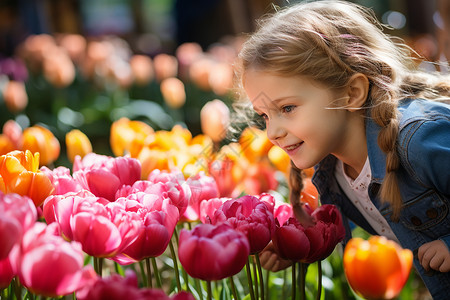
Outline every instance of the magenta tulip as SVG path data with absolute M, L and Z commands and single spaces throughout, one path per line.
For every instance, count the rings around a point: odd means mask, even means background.
M 81 159 L 78 155 L 75 159 L 73 167 L 74 172 L 73 177 L 82 184 L 83 188 L 88 190 L 98 197 L 102 197 L 110 201 L 114 201 L 116 192 L 125 185 L 131 185 L 140 179 L 141 171 L 141 167 L 140 162 L 136 159 L 128 157 L 116 157 L 116 158 L 100 155 L 93 153 L 89 153 Z
M 147 288 L 139 289 L 137 277 L 135 273 L 128 268 L 125 272 L 125 277 L 115 274 L 104 278 L 100 278 L 76 293 L 77 299 L 80 300 L 101 300 L 105 299 L 112 300 L 150 300 L 148 299 L 157 300 L 195 300 L 193 296 L 186 292 L 181 292 L 170 297 L 165 294 L 163 290 L 159 289 L 149 289 Z
M 219 192 L 217 184 L 214 178 L 206 175 L 204 172 L 201 172 L 187 179 L 187 183 L 192 193 L 187 209 L 184 215 L 185 218 L 191 221 L 196 221 L 200 219 L 200 205 L 201 201 L 219 197 Z
M 10 285 L 11 281 L 15 275 L 12 265 L 10 261 L 9 257 L 6 258 L 0 261 L 0 290 L 4 289 Z
M 244 233 L 250 241 L 250 253 L 252 254 L 257 253 L 264 249 L 270 241 L 275 228 L 274 218 L 267 205 L 256 197 L 247 195 L 239 198 L 227 201 L 214 213 L 214 217 L 210 220 L 212 224 L 217 224 L 221 222 L 227 222 L 234 228 Z
M 272 238 L 275 248 L 282 258 L 309 263 L 324 259 L 329 256 L 336 246 L 345 236 L 345 231 L 340 213 L 334 205 L 322 205 L 311 214 L 316 224 L 305 228 L 294 216 L 290 218 L 281 226 L 277 225 L 274 236 Z
M 223 223 L 219 225 L 205 224 L 197 225 L 191 232 L 183 228 L 180 233 L 178 252 L 180 262 L 188 274 L 193 277 L 204 280 L 218 280 L 235 275 L 241 270 L 246 263 L 250 248 L 248 240 L 243 233 L 234 229 L 228 223 Z

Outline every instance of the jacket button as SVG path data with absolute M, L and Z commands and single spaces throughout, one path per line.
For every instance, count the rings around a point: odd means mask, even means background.
M 436 209 L 435 208 L 431 208 L 427 210 L 426 213 L 427 216 L 432 219 L 436 218 L 438 215 L 438 213 Z
M 411 221 L 413 225 L 418 226 L 419 226 L 423 223 L 421 221 L 417 216 L 413 216 L 412 218 L 411 216 Z

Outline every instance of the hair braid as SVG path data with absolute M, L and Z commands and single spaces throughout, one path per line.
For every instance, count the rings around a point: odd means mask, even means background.
M 290 190 L 289 199 L 292 206 L 295 217 L 304 225 L 310 226 L 314 223 L 311 216 L 304 210 L 303 205 L 300 200 L 301 200 L 301 193 L 304 187 L 303 179 L 304 175 L 303 171 L 295 166 L 291 160 L 291 164 L 289 178 L 289 186 Z

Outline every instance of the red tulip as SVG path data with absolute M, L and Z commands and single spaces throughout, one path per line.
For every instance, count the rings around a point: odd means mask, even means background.
M 136 159 L 128 157 L 119 157 L 115 158 L 91 153 L 86 155 L 83 159 L 76 157 L 73 167 L 74 172 L 73 177 L 81 183 L 85 189 L 91 191 L 95 196 L 102 197 L 110 201 L 114 201 L 116 192 L 124 185 L 131 185 L 136 181 L 140 179 L 141 171 L 141 167 L 139 161 Z
M 178 253 L 180 262 L 188 274 L 193 277 L 204 280 L 218 280 L 235 275 L 240 271 L 246 263 L 250 248 L 248 240 L 243 233 L 235 230 L 228 224 L 224 223 L 219 225 L 205 224 L 198 225 L 191 231 L 184 229 L 180 231 Z
M 309 263 L 323 259 L 329 256 L 334 249 L 337 243 L 341 241 L 345 235 L 345 231 L 340 213 L 334 205 L 323 205 L 316 210 L 311 214 L 315 221 L 314 225 L 306 228 L 295 218 L 291 217 L 281 226 L 277 225 L 274 235 L 272 239 L 275 247 L 279 253 L 281 257 L 295 261 L 299 261 Z
M 275 225 L 274 218 L 267 205 L 256 197 L 247 195 L 240 198 L 227 201 L 214 213 L 214 216 L 211 221 L 212 224 L 217 224 L 221 222 L 227 222 L 234 228 L 244 233 L 250 241 L 250 253 L 253 254 L 259 252 L 267 246 L 275 229 Z
M 186 181 L 192 193 L 187 209 L 184 215 L 187 219 L 192 221 L 199 220 L 200 216 L 200 204 L 203 200 L 207 200 L 219 197 L 219 192 L 217 184 L 213 177 L 207 176 L 204 172 L 200 172 L 195 175 L 190 177 Z

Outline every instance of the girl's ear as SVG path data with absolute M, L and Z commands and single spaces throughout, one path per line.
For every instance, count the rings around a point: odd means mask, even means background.
M 355 73 L 350 79 L 347 86 L 347 95 L 348 97 L 346 105 L 348 111 L 353 112 L 362 108 L 368 96 L 369 88 L 369 81 L 366 75 L 359 73 Z

